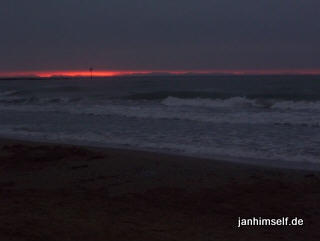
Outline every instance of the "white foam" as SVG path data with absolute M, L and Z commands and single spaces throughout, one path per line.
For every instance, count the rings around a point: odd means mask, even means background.
M 188 106 L 195 107 L 218 108 L 239 108 L 244 107 L 269 108 L 283 110 L 297 110 L 297 111 L 301 110 L 320 111 L 320 101 L 290 101 L 270 99 L 249 99 L 245 97 L 234 97 L 226 99 L 214 99 L 198 98 L 188 99 L 172 97 L 168 97 L 162 101 L 162 104 L 169 106 Z
M 162 101 L 162 104 L 169 106 L 183 106 L 204 107 L 225 108 L 227 107 L 246 106 L 254 104 L 254 101 L 246 98 L 244 97 L 234 97 L 227 99 L 214 99 L 198 98 L 188 99 L 172 97 L 168 97 Z
M 0 92 L 0 97 L 6 96 L 10 96 L 14 95 L 18 93 L 16 90 L 7 90 L 9 91 Z
M 69 104 L 31 105 L 0 105 L 0 111 L 36 112 L 47 112 L 66 113 L 80 115 L 109 115 L 122 116 L 130 118 L 166 119 L 171 120 L 179 120 L 194 121 L 221 124 L 268 124 L 291 125 L 299 125 L 316 127 L 320 127 L 320 118 L 319 114 L 311 114 L 307 112 L 295 113 L 297 112 L 269 111 L 255 112 L 237 111 L 233 111 L 222 113 L 218 113 L 211 111 L 200 111 L 187 109 L 180 107 L 170 107 L 158 105 L 148 105 L 132 106 L 116 104 L 94 105 Z
M 156 142 L 145 141 L 141 139 L 133 137 L 120 137 L 111 133 L 100 133 L 86 132 L 74 134 L 58 133 L 60 132 L 50 133 L 45 133 L 34 131 L 26 127 L 16 128 L 3 128 L 3 125 L 0 132 L 2 136 L 26 139 L 31 140 L 51 141 L 61 143 L 84 144 L 89 145 L 104 146 L 117 145 L 148 150 L 158 150 L 164 152 L 176 153 L 181 154 L 202 157 L 211 157 L 213 158 L 218 156 L 228 160 L 241 161 L 256 160 L 259 162 L 268 161 L 281 161 L 303 163 L 313 163 L 320 164 L 320 160 L 314 156 L 306 154 L 295 153 L 295 154 L 282 153 L 281 150 L 277 150 L 270 148 L 266 151 L 256 150 L 237 147 L 231 147 L 221 148 L 213 146 L 196 145 L 176 143 L 170 143 L 158 141 Z M 267 163 L 259 163 L 262 164 L 269 164 Z
M 312 111 L 320 111 L 320 101 L 316 101 L 312 102 L 308 101 L 279 101 L 275 103 L 274 103 L 271 108 L 275 109 L 290 110 L 294 110 L 301 111 L 299 110 Z

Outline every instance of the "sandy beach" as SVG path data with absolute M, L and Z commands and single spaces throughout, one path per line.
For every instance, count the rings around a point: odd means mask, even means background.
M 146 240 L 309 240 L 320 240 L 319 224 L 320 212 L 320 173 L 316 171 L 308 171 L 270 168 L 195 158 L 119 149 L 107 149 L 9 140 L 1 139 L 0 144 L 0 163 L 1 167 L 0 194 L 0 240 L 9 240 Z M 238 228 L 238 217 L 244 218 L 259 217 L 269 218 L 298 217 L 304 220 L 304 226 L 245 226 Z

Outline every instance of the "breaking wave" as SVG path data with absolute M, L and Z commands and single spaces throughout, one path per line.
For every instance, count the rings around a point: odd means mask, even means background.
M 14 90 L 9 90 L 1 92 L 0 93 L 0 99 L 1 97 L 12 96 L 18 94 L 18 91 Z
M 44 98 L 39 98 L 34 96 L 28 97 L 13 95 L 5 95 L 1 96 L 0 94 L 0 103 L 3 104 L 41 104 L 60 103 L 69 103 L 76 102 L 81 100 L 81 98 L 60 97 Z
M 301 110 L 320 111 L 320 101 L 298 101 L 267 99 L 251 99 L 244 97 L 234 97 L 226 99 L 216 99 L 198 98 L 188 99 L 173 97 L 168 97 L 161 102 L 161 103 L 167 106 L 188 106 L 195 107 L 218 108 L 225 108 L 244 107 L 267 108 L 273 109 L 292 110 Z
M 243 93 L 243 95 L 239 94 L 242 92 L 235 93 L 230 92 L 206 91 L 154 91 L 156 92 L 138 93 L 132 94 L 124 97 L 124 99 L 139 100 L 164 100 L 168 98 L 193 99 L 213 99 L 211 100 L 220 99 L 228 99 L 241 96 L 251 100 L 258 99 L 267 99 L 297 101 L 303 101 L 301 100 L 310 101 L 320 101 L 320 95 L 312 93 L 307 94 L 301 93 L 276 93 L 278 94 L 270 93 L 263 93 L 257 94 Z
M 191 110 L 190 107 L 185 108 L 180 106 L 169 107 L 164 105 L 147 105 L 133 106 L 117 104 L 91 105 L 78 104 L 61 104 L 39 105 L 32 104 L 26 105 L 0 105 L 0 111 L 31 112 L 43 112 L 66 113 L 76 115 L 113 116 L 121 116 L 129 118 L 160 119 L 174 120 L 193 121 L 218 124 L 261 124 L 284 125 L 297 125 L 315 127 L 320 127 L 319 114 L 311 115 L 307 112 L 288 112 L 276 110 L 274 111 L 267 111 L 253 112 L 249 113 L 245 111 L 231 111 L 223 113 L 217 113 L 211 110 L 207 111 L 200 111 L 196 108 Z

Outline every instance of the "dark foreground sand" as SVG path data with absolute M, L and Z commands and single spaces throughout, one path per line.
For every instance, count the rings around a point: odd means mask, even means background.
M 0 142 L 0 240 L 138 240 L 181 240 L 203 241 L 208 240 L 227 241 L 238 240 L 320 240 L 320 173 L 316 172 L 267 168 L 191 158 L 165 155 L 145 152 L 109 149 L 99 149 L 5 140 Z M 284 216 L 303 218 L 305 224 L 301 226 L 279 227 L 247 227 L 237 228 L 238 216 L 245 218 L 255 217 L 276 218 Z

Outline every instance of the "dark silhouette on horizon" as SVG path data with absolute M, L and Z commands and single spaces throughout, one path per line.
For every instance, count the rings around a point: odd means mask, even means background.
M 91 67 L 90 66 L 89 70 L 91 74 L 91 81 L 93 78 L 93 68 Z

